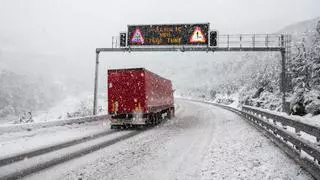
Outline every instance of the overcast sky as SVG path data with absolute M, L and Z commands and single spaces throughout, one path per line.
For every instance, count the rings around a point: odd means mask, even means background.
M 210 22 L 212 29 L 216 29 L 222 33 L 272 33 L 290 24 L 315 17 L 320 16 L 320 0 L 205 0 L 199 1 L 189 0 L 163 0 L 159 1 L 151 0 L 116 0 L 112 1 L 108 0 L 0 0 L 0 49 L 14 51 L 23 48 L 23 51 L 29 52 L 71 56 L 75 53 L 82 53 L 88 51 L 93 52 L 95 47 L 107 47 L 111 45 L 111 37 L 126 29 L 126 24 L 173 23 L 187 23 Z

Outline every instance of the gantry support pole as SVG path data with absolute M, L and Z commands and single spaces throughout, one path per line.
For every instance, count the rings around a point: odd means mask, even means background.
M 286 65 L 285 67 L 286 63 L 286 50 L 282 50 L 280 51 L 281 53 L 281 74 L 280 78 L 281 82 L 280 88 L 281 92 L 282 104 L 282 112 L 286 112 L 287 111 L 286 102 L 286 98 L 285 100 L 286 94 Z
M 94 89 L 94 94 L 93 109 L 93 115 L 96 115 L 97 113 L 97 101 L 98 85 L 98 79 L 99 63 L 99 57 L 100 51 L 96 50 L 96 57 L 95 70 L 95 74 Z
M 281 66 L 280 83 L 281 100 L 282 102 L 282 112 L 286 112 L 287 111 L 286 102 L 286 84 L 286 47 L 285 49 L 286 45 L 285 36 L 283 35 L 281 35 L 281 41 L 280 39 L 282 49 L 280 50 L 281 56 Z

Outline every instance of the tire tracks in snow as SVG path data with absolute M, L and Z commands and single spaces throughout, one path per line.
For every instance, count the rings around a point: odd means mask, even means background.
M 212 140 L 212 136 L 214 129 L 214 121 L 207 121 L 212 116 L 210 108 L 203 112 L 202 107 L 192 105 L 195 103 L 186 104 L 182 103 L 180 107 L 185 111 L 176 110 L 176 117 L 159 127 L 147 133 L 142 134 L 132 139 L 129 139 L 127 144 L 119 145 L 116 151 L 111 152 L 107 151 L 101 153 L 102 157 L 91 161 L 86 165 L 66 171 L 65 174 L 53 179 L 139 179 L 177 179 L 187 179 L 191 177 L 195 180 L 200 171 L 200 166 L 208 149 L 206 147 Z M 54 172 L 52 171 L 37 177 L 43 177 Z M 194 113 L 191 109 L 195 110 L 197 114 Z
M 93 136 L 89 136 L 71 141 L 44 148 L 14 156 L 3 159 L 0 162 L 0 180 L 5 179 L 17 179 L 40 171 L 48 168 L 62 163 L 85 155 L 98 150 L 112 145 L 116 143 L 132 137 L 141 133 L 145 131 L 142 130 L 138 131 L 122 131 L 111 130 L 107 131 L 98 133 Z M 108 135 L 112 136 L 117 134 L 121 134 L 120 135 L 110 139 Z M 98 141 L 102 138 L 107 138 L 104 140 Z M 89 143 L 97 140 L 97 143 Z M 76 146 L 80 146 L 82 148 L 77 149 Z M 49 156 L 57 156 L 51 158 L 51 160 Z M 25 162 L 30 160 L 34 162 Z M 49 158 L 43 157 L 48 155 Z M 65 153 L 62 151 L 67 151 Z M 88 146 L 85 145 L 88 144 Z
M 68 147 L 81 143 L 98 138 L 115 132 L 117 131 L 104 131 L 95 134 L 84 137 L 77 139 L 60 143 L 53 145 L 45 147 L 30 151 L 18 154 L 1 159 L 0 160 L 0 167 L 3 166 L 20 161 L 26 158 L 30 158 L 36 156 L 37 156 L 50 152 L 58 150 L 64 148 Z

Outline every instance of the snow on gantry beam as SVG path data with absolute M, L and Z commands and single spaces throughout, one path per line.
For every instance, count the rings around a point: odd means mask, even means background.
M 189 51 L 210 52 L 232 52 L 250 51 L 255 52 L 260 51 L 283 51 L 286 49 L 283 47 L 128 47 L 126 48 L 97 48 L 96 51 L 97 53 L 104 52 L 173 52 L 178 51 L 185 52 Z

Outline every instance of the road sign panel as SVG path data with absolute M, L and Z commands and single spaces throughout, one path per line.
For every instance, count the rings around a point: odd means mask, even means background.
M 190 43 L 202 43 L 206 42 L 206 39 L 202 32 L 201 28 L 197 26 L 194 31 L 191 37 L 190 38 Z
M 128 46 L 145 46 L 174 45 L 208 45 L 208 39 L 209 24 L 178 24 L 156 25 L 128 25 Z
M 144 39 L 141 32 L 139 28 L 136 28 L 136 29 L 130 41 L 132 42 L 130 43 L 143 44 L 144 44 Z

